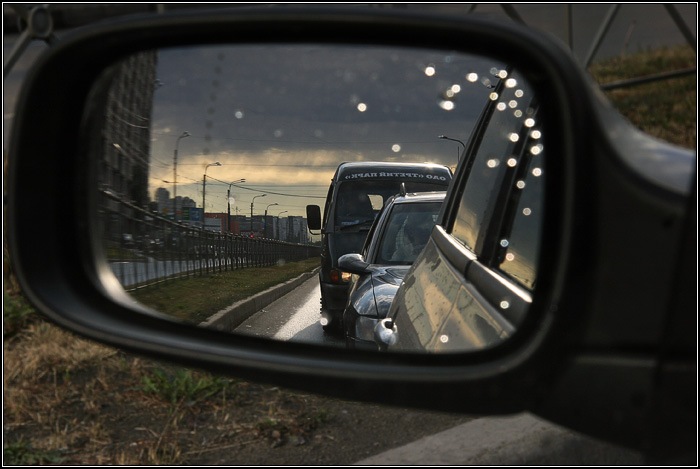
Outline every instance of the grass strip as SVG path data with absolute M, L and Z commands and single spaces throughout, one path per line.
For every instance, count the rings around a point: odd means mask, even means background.
M 309 272 L 320 265 L 319 257 L 275 266 L 247 268 L 195 277 L 165 282 L 129 293 L 139 302 L 161 312 L 189 322 L 199 323 L 215 313 L 237 301 L 250 297 L 271 287 L 295 278 L 304 273 Z

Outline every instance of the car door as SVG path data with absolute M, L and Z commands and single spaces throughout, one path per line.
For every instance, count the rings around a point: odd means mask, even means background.
M 434 231 L 431 240 L 402 285 L 390 312 L 398 331 L 392 350 L 459 351 L 487 348 L 494 346 L 513 334 L 523 319 L 532 301 L 532 292 L 536 285 L 542 210 L 541 204 L 543 176 L 542 153 L 544 148 L 542 135 L 537 125 L 535 100 L 527 85 L 507 70 L 495 70 L 493 90 L 478 127 L 464 154 L 456 185 L 462 190 L 452 191 L 441 215 L 442 222 Z

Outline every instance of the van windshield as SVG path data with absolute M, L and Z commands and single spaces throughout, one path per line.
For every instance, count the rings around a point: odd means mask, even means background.
M 335 213 L 334 217 L 336 230 L 344 230 L 354 228 L 360 229 L 369 227 L 381 209 L 388 198 L 399 193 L 401 182 L 405 184 L 407 192 L 445 191 L 445 183 L 419 182 L 383 179 L 379 180 L 348 181 L 340 184 L 335 204 Z

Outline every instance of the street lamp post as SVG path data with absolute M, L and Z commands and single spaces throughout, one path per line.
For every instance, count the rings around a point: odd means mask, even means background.
M 263 197 L 267 195 L 265 194 L 261 194 L 263 195 L 255 196 L 254 196 L 251 202 L 251 213 L 250 232 L 252 236 L 253 230 L 253 214 L 254 200 L 259 197 Z
M 245 179 L 239 179 L 241 180 L 231 182 L 228 187 L 227 198 L 228 207 L 227 210 L 227 232 L 230 233 L 230 221 L 231 201 L 230 203 L 231 197 L 231 186 L 236 183 L 241 183 L 245 182 Z
M 176 211 L 176 193 L 177 175 L 176 177 L 177 169 L 178 147 L 181 139 L 191 136 L 188 131 L 184 131 L 176 140 L 176 145 L 174 150 L 173 165 L 173 220 L 177 222 Z
M 206 172 L 209 166 L 219 166 L 223 165 L 221 163 L 217 161 L 218 162 L 208 164 L 206 165 L 205 170 L 203 177 L 203 191 L 202 214 L 202 229 L 206 228 L 205 227 L 205 210 L 206 210 L 205 206 L 206 176 Z
M 266 236 L 267 234 L 266 230 L 267 222 L 267 216 L 268 210 L 270 206 L 275 206 L 280 204 L 277 203 L 271 203 L 266 207 L 264 217 L 264 225 L 263 232 Z
M 275 239 L 279 240 L 280 236 L 280 223 L 279 219 L 280 215 L 284 213 L 288 213 L 288 211 L 281 211 L 277 216 L 277 232 L 275 236 Z
M 448 137 L 444 135 L 440 135 L 437 137 L 441 139 L 450 140 L 456 142 L 462 145 L 463 149 L 467 148 L 466 147 L 464 143 L 460 140 Z M 460 157 L 461 153 L 458 147 L 457 161 L 459 162 Z

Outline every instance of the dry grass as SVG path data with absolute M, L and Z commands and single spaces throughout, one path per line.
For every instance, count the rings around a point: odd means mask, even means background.
M 697 149 L 697 75 L 694 73 L 689 76 L 659 81 L 627 88 L 614 89 L 606 93 L 611 102 L 632 122 L 640 129 L 653 136 L 686 148 Z M 694 68 L 696 64 L 696 54 L 688 45 L 673 48 L 663 49 L 608 60 L 596 63 L 590 68 L 590 72 L 599 83 L 603 84 L 631 78 L 650 76 L 661 73 Z

